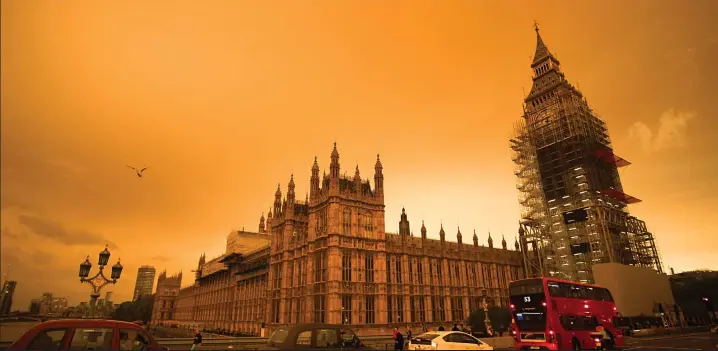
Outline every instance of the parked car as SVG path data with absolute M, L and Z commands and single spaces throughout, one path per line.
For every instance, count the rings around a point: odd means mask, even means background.
M 342 325 L 320 324 L 301 324 L 290 327 L 281 327 L 275 330 L 270 337 L 267 345 L 260 348 L 262 349 L 296 350 L 315 349 L 350 349 L 366 350 L 371 348 L 365 346 L 352 330 Z
M 428 332 L 411 339 L 408 348 L 410 350 L 493 350 L 493 347 L 466 333 L 457 331 L 439 331 L 437 332 Z
M 66 319 L 47 321 L 36 325 L 26 332 L 17 340 L 9 346 L 8 350 L 128 350 L 168 350 L 168 348 L 160 346 L 154 338 L 142 327 L 135 323 L 111 320 L 79 319 Z

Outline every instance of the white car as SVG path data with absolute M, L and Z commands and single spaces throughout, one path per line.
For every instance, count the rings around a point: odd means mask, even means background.
M 455 331 L 439 331 L 437 332 L 428 332 L 411 339 L 408 348 L 410 350 L 493 350 L 493 347 L 466 333 Z

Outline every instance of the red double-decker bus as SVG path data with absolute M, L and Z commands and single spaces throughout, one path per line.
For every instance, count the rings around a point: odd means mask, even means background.
M 624 345 L 623 332 L 613 325 L 617 313 L 614 301 L 608 289 L 598 286 L 559 280 L 551 278 L 536 278 L 515 281 L 510 283 L 509 290 L 512 316 L 515 323 L 515 348 L 522 350 L 537 350 L 596 349 L 596 331 L 599 326 L 603 326 L 611 340 L 612 344 L 619 347 Z

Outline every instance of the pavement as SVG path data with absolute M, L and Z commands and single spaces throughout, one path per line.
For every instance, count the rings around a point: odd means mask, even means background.
M 621 350 L 718 350 L 718 334 L 705 332 L 699 333 L 678 335 L 636 338 L 627 338 L 625 345 Z

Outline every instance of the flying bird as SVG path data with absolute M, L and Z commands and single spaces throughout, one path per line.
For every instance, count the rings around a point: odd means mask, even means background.
M 136 173 L 136 175 L 140 178 L 142 178 L 143 174 L 143 172 L 148 168 L 146 167 L 145 167 L 139 170 L 137 168 L 133 167 L 132 167 L 128 165 L 127 167 L 133 169 Z

